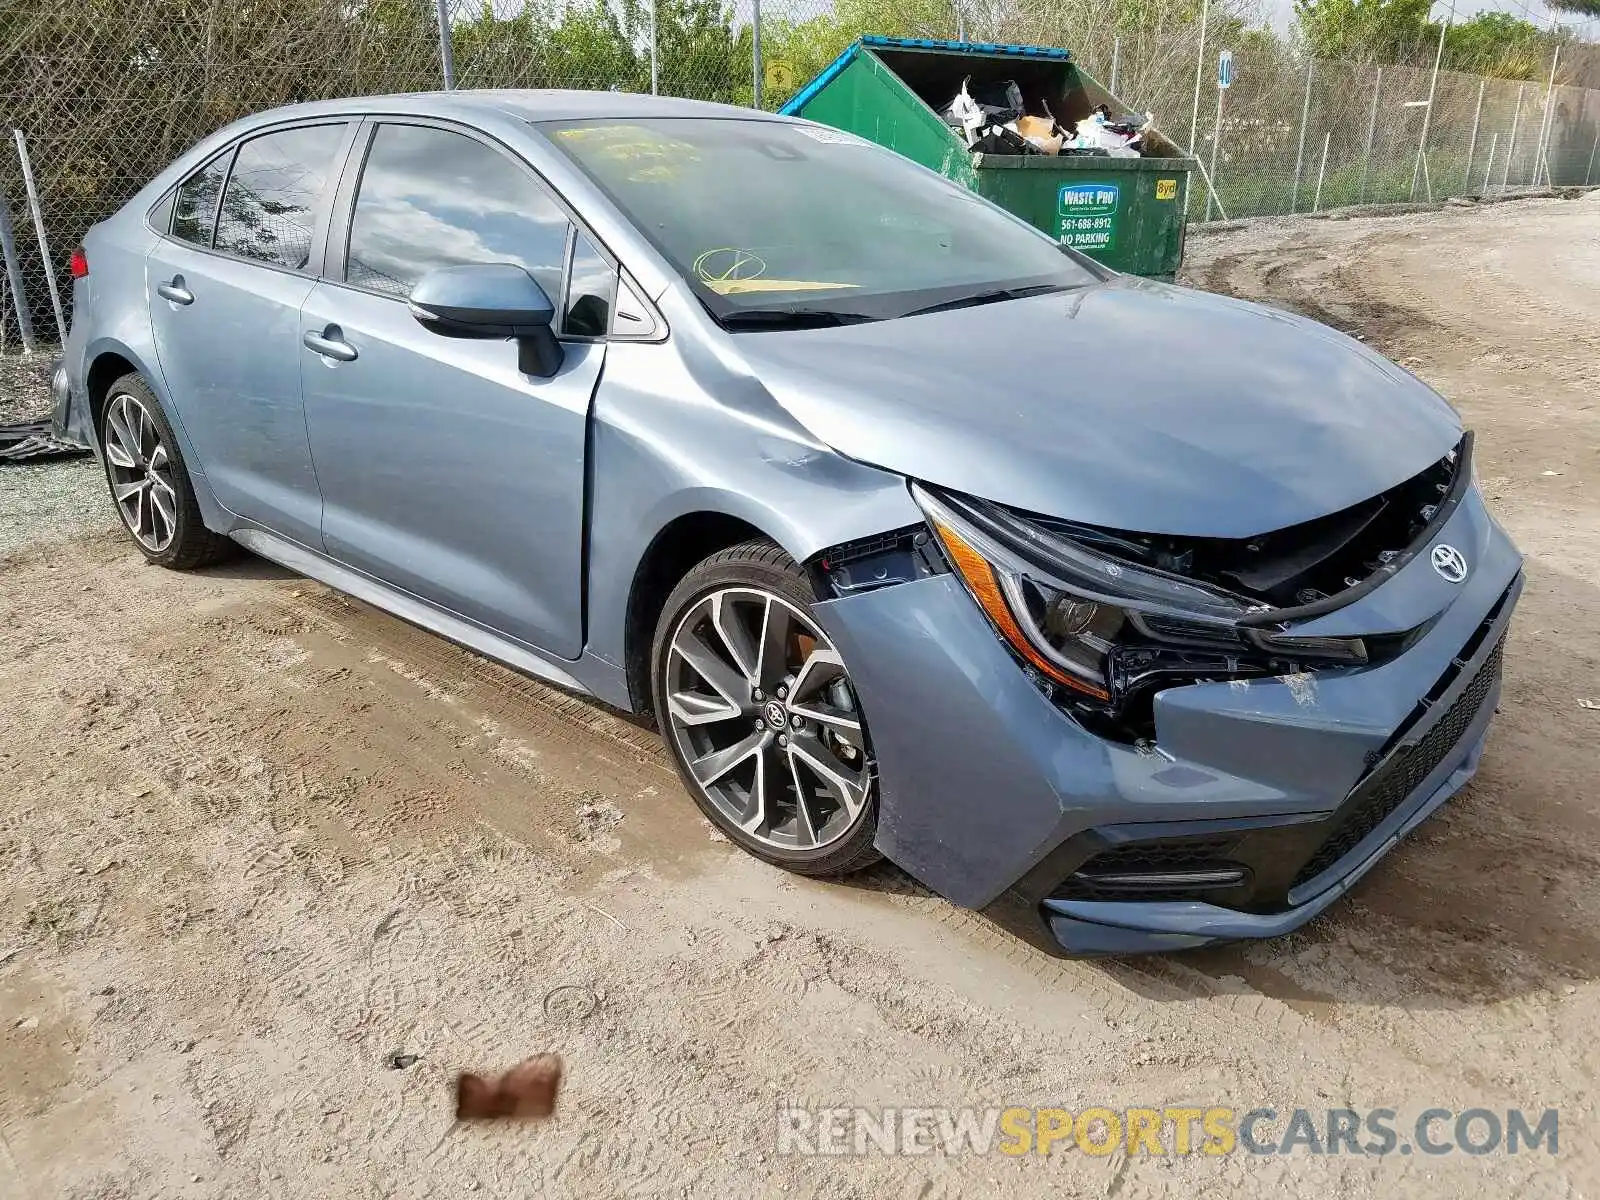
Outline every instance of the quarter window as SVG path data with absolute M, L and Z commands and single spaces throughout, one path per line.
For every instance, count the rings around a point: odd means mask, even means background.
M 355 285 L 403 297 L 424 274 L 437 267 L 475 263 L 516 263 L 529 271 L 553 300 L 561 295 L 562 271 L 569 222 L 554 200 L 517 163 L 485 144 L 461 134 L 433 127 L 384 123 L 376 130 L 362 175 L 352 217 L 345 279 Z
M 215 249 L 300 271 L 309 265 L 317 209 L 345 131 L 345 125 L 335 124 L 290 129 L 255 138 L 241 145 L 224 191 L 215 240 Z
M 223 154 L 202 167 L 186 179 L 178 188 L 170 231 L 174 238 L 201 246 L 210 246 L 218 198 L 221 192 L 230 154 Z

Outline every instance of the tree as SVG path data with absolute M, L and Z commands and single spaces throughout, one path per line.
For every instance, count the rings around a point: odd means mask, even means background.
M 1295 12 L 1300 33 L 1313 57 L 1364 62 L 1407 62 L 1421 59 L 1431 31 L 1436 40 L 1437 28 L 1428 22 L 1431 0 L 1295 0 Z
M 1534 24 L 1499 11 L 1485 11 L 1469 21 L 1452 26 L 1446 34 L 1445 61 L 1451 69 L 1500 78 L 1525 80 L 1537 77 L 1541 66 L 1548 64 L 1552 47 L 1552 39 Z

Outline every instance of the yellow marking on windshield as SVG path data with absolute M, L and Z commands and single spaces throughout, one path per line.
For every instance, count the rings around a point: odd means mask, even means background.
M 856 283 L 792 280 L 758 278 L 754 279 L 708 279 L 703 281 L 707 288 L 720 295 L 732 295 L 771 292 L 798 292 L 852 289 L 859 287 Z

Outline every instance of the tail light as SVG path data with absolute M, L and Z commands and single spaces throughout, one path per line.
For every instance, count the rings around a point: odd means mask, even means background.
M 82 247 L 75 248 L 70 256 L 69 267 L 71 277 L 76 280 L 87 277 L 89 273 L 89 263 L 85 252 Z

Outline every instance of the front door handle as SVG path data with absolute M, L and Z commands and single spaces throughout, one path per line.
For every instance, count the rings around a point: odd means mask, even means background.
M 330 325 L 320 333 L 308 330 L 303 336 L 303 344 L 309 349 L 326 358 L 341 362 L 352 362 L 359 356 L 356 348 L 343 339 L 341 330 L 335 325 Z
M 177 274 L 170 281 L 157 284 L 156 291 L 161 297 L 175 304 L 186 306 L 194 302 L 195 296 L 186 286 L 183 276 Z

